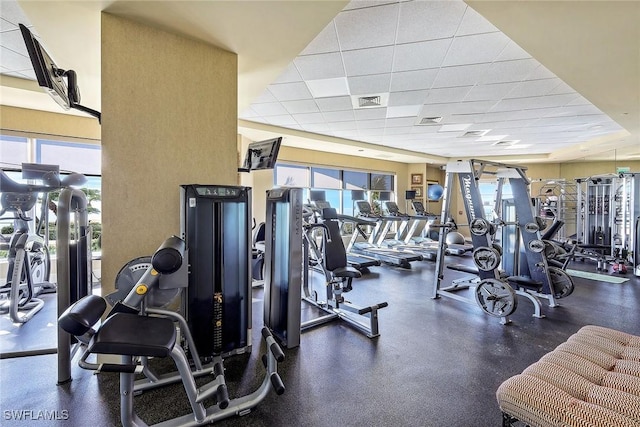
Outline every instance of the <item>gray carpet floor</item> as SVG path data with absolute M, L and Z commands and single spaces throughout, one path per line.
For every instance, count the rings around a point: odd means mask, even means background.
M 544 319 L 532 318 L 533 305 L 522 297 L 509 325 L 501 325 L 498 319 L 485 314 L 476 306 L 445 298 L 431 300 L 434 263 L 414 263 L 412 270 L 373 267 L 370 274 L 354 282 L 354 289 L 346 298 L 361 306 L 387 301 L 389 306 L 379 311 L 380 337 L 371 340 L 345 324 L 336 322 L 310 330 L 302 335 L 300 348 L 285 350 L 286 359 L 278 368 L 287 389 L 281 397 L 272 393 L 248 415 L 226 419 L 217 424 L 227 426 L 501 426 L 501 416 L 495 397 L 496 388 L 506 379 L 519 372 L 564 341 L 584 325 L 595 324 L 640 335 L 640 279 L 628 273 L 629 282 L 615 284 L 574 277 L 575 292 L 554 309 L 543 303 Z M 0 360 L 0 407 L 3 426 L 119 426 L 118 375 L 114 374 L 93 375 L 74 364 L 72 383 L 56 387 L 56 355 Z M 265 373 L 258 358 L 265 352 L 259 333 L 262 322 L 262 289 L 254 289 L 253 349 L 250 355 L 235 356 L 224 361 L 231 398 L 246 394 L 257 388 Z M 147 392 L 136 398 L 136 412 L 149 424 L 189 412 L 181 386 L 175 385 Z M 15 332 L 5 332 L 6 324 L 1 324 L 3 345 L 13 343 Z M 595 264 L 575 263 L 570 268 L 595 272 Z M 27 340 L 44 342 L 52 337 L 32 335 Z M 304 307 L 305 316 L 313 315 L 312 308 Z M 32 419 L 17 421 L 18 414 Z M 43 330 L 34 323 L 33 333 Z M 462 277 L 447 272 L 448 277 Z M 59 420 L 45 420 L 53 415 Z

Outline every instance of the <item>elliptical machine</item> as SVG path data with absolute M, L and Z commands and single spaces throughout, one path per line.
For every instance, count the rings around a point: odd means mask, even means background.
M 9 313 L 11 320 L 18 324 L 26 323 L 44 307 L 44 301 L 37 297 L 41 294 L 56 292 L 57 286 L 49 281 L 51 268 L 48 244 L 48 211 L 49 193 L 61 188 L 84 183 L 86 179 L 82 174 L 72 174 L 61 179 L 58 166 L 22 163 L 22 178 L 42 181 L 41 185 L 19 183 L 11 179 L 4 171 L 0 170 L 0 217 L 8 213 L 13 214 L 14 230 L 9 243 L 7 282 L 0 290 L 0 313 Z M 33 224 L 34 219 L 28 216 L 29 211 L 34 209 L 40 193 L 42 196 L 40 218 Z

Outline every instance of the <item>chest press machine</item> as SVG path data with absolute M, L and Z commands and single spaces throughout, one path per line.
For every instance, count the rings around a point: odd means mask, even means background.
M 459 161 L 447 163 L 441 218 L 451 218 L 451 194 L 455 177 L 457 177 L 473 244 L 473 259 L 475 267 L 459 264 L 446 265 L 447 269 L 477 275 L 473 280 L 453 280 L 449 286 L 444 286 L 445 276 L 445 240 L 447 228 L 453 224 L 445 223 L 431 226 L 440 228 L 439 239 L 439 250 L 437 255 L 433 298 L 446 297 L 477 305 L 487 314 L 501 318 L 501 323 L 505 324 L 511 321 L 507 318 L 517 309 L 517 294 L 531 300 L 534 307 L 534 317 L 542 317 L 540 298 L 548 299 L 550 308 L 558 305 L 555 300 L 569 295 L 573 289 L 573 284 L 569 276 L 560 268 L 548 265 L 545 253 L 545 246 L 540 234 L 540 221 L 535 217 L 528 189 L 528 181 L 523 167 L 473 159 L 468 161 Z M 510 222 L 501 221 L 496 223 L 486 218 L 478 183 L 483 175 L 494 175 L 498 181 L 494 211 L 498 215 L 502 208 L 502 187 L 508 183 L 512 189 L 515 218 Z M 498 226 L 514 226 L 512 234 L 503 233 L 502 246 L 495 241 Z M 469 289 L 473 294 L 473 299 L 458 292 Z M 508 271 L 499 269 L 501 262 Z

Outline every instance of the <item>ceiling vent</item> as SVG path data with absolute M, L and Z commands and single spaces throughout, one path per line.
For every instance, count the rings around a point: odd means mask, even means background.
M 500 146 L 507 147 L 512 146 L 518 142 L 519 141 L 513 140 L 500 140 L 492 144 L 494 146 Z
M 468 131 L 461 135 L 460 137 L 466 138 L 467 137 L 481 137 L 485 135 L 489 132 L 490 132 L 490 128 L 486 130 L 474 130 Z
M 422 117 L 418 123 L 418 125 L 433 125 L 438 124 L 442 121 L 443 117 L 438 116 L 438 117 Z
M 382 93 L 378 94 L 374 94 L 362 96 L 351 96 L 352 100 L 352 105 L 354 109 L 362 109 L 373 108 L 386 107 L 388 103 L 389 93 Z

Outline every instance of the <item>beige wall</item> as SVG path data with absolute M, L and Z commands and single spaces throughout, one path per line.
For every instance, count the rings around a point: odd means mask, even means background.
M 94 118 L 40 111 L 1 105 L 0 108 L 0 127 L 4 133 L 16 132 L 30 134 L 51 135 L 66 138 L 79 138 L 89 142 L 94 141 L 99 142 L 101 135 L 101 129 L 98 120 Z
M 116 16 L 102 13 L 102 93 L 103 253 L 102 279 L 103 294 L 112 290 L 116 273 L 123 264 L 135 257 L 151 254 L 167 236 L 179 233 L 179 184 L 195 183 L 237 184 L 237 56 L 207 44 L 172 34 Z

